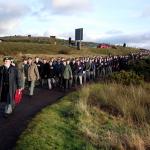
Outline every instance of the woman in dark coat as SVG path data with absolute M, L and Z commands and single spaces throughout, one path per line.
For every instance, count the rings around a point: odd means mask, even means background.
M 11 65 L 11 61 L 9 57 L 5 57 L 7 58 L 4 58 L 4 65 L 0 67 L 0 102 L 4 102 L 6 103 L 5 110 L 5 114 L 11 114 L 13 109 L 14 109 L 15 105 L 14 97 L 15 95 L 16 90 L 19 89 L 21 90 L 21 86 L 20 82 L 21 83 L 18 75 L 18 71 L 15 67 Z

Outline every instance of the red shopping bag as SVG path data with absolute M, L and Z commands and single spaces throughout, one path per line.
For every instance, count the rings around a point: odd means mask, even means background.
M 18 90 L 18 88 L 15 93 L 15 104 L 19 104 L 21 102 L 22 98 L 22 90 Z

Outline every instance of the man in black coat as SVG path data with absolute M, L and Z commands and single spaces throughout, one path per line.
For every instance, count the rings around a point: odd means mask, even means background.
M 43 62 L 39 60 L 41 59 L 39 57 L 35 57 L 35 62 L 34 62 L 37 66 L 40 77 L 39 82 L 39 83 L 42 87 L 42 80 L 41 77 L 42 79 L 43 69 Z
M 59 59 L 54 66 L 54 69 L 56 77 L 58 81 L 57 80 L 59 87 L 62 87 L 63 81 L 63 77 L 62 73 L 64 69 L 63 61 Z
M 52 88 L 56 86 L 55 75 L 56 77 L 55 67 L 56 66 L 54 66 L 52 61 L 50 61 L 48 65 L 49 69 L 48 67 L 48 86 L 50 91 Z
M 46 81 L 48 79 L 49 69 L 49 65 L 46 59 L 43 59 L 43 63 L 42 67 L 41 78 L 42 85 L 43 87 L 45 82 L 43 81 Z
M 20 82 L 21 83 L 18 75 L 18 71 L 15 67 L 11 65 L 11 58 L 7 57 L 3 59 L 4 63 L 5 64 L 0 67 L 0 103 L 3 102 L 5 102 L 6 106 L 5 105 L 5 110 L 4 114 L 7 115 L 11 114 L 13 110 L 15 107 L 15 103 L 14 98 L 16 90 L 19 89 L 21 90 L 21 86 Z
M 83 66 L 81 62 L 79 61 L 77 61 L 76 67 L 76 71 L 75 71 L 77 74 L 77 76 L 79 80 L 80 85 L 84 84 L 83 83 L 83 79 L 82 81 L 83 75 Z M 77 81 L 76 82 L 77 84 Z
M 41 78 L 42 73 L 43 69 L 42 71 L 43 64 L 40 60 L 39 57 L 35 57 L 35 62 L 33 62 L 37 65 L 40 76 Z
M 73 85 L 77 86 L 75 85 L 77 85 L 77 80 L 78 76 L 77 75 L 77 70 L 76 72 L 77 68 L 77 65 L 76 60 L 72 60 L 70 63 L 70 64 L 72 71 L 73 77 L 73 81 L 72 79 Z

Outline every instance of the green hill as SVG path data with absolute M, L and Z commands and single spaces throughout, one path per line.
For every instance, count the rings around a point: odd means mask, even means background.
M 139 51 L 139 49 L 126 47 L 128 48 L 118 47 L 106 49 L 100 49 L 96 48 L 97 43 L 87 42 L 83 42 L 82 45 L 83 45 L 81 50 L 77 50 L 75 46 L 68 46 L 68 42 L 67 40 L 59 39 L 54 39 L 46 37 L 26 37 L 18 36 L 16 37 L 5 37 L 1 38 L 3 42 L 0 43 L 0 55 L 11 55 L 16 56 L 22 54 L 38 54 L 55 55 L 59 55 L 63 54 L 68 55 L 78 56 L 97 55 L 110 55 L 108 54 L 117 55 L 123 55 L 127 54 L 131 52 L 135 52 Z

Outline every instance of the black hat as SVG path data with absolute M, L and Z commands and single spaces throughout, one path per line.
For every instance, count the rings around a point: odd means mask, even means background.
M 32 57 L 28 57 L 28 60 L 32 60 Z
M 12 58 L 8 56 L 4 58 L 3 61 L 10 60 L 12 60 Z

